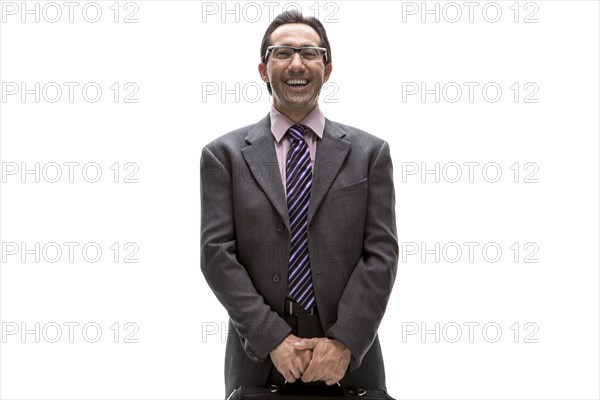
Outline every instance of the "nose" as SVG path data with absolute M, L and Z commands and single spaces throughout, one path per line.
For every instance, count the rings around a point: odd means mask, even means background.
M 300 70 L 305 68 L 304 64 L 300 55 L 297 51 L 292 57 L 292 58 L 288 67 L 289 69 L 296 70 Z

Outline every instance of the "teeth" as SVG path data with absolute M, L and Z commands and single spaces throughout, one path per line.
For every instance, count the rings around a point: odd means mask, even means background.
M 289 80 L 285 82 L 289 85 L 305 85 L 309 82 L 306 80 Z

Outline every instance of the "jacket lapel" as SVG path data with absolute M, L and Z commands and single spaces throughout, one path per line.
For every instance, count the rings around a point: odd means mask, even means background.
M 250 144 L 241 151 L 250 171 L 282 218 L 288 230 L 290 230 L 287 203 L 273 143 L 273 138 L 270 127 L 270 117 L 268 114 L 250 130 L 245 139 Z M 324 197 L 338 174 L 350 148 L 350 142 L 344 139 L 345 133 L 339 125 L 326 119 L 323 137 L 317 141 L 316 156 L 310 200 L 307 219 L 309 224 Z
M 345 133 L 340 125 L 326 119 L 324 131 L 322 139 L 317 141 L 316 155 L 311 193 L 307 219 L 309 224 L 324 197 L 338 174 L 350 148 L 350 142 L 344 139 Z
M 260 186 L 280 215 L 289 231 L 289 221 L 287 203 L 280 173 L 271 131 L 270 122 L 270 117 L 268 114 L 250 130 L 245 139 L 250 145 L 242 149 L 242 154 L 246 162 L 249 169 Z

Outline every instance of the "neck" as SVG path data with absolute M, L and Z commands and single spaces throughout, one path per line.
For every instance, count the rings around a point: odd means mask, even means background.
M 280 113 L 284 115 L 295 123 L 299 123 L 301 121 L 309 114 L 313 111 L 316 106 L 316 105 L 309 109 L 300 109 L 296 110 L 292 109 L 281 109 L 276 105 L 274 106 Z

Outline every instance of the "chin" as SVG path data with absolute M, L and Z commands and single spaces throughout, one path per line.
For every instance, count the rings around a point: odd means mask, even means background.
M 301 95 L 299 96 L 286 96 L 285 101 L 286 103 L 290 105 L 294 105 L 299 106 L 297 105 L 306 106 L 313 105 L 317 102 L 315 102 L 315 98 L 312 96 L 305 95 Z

